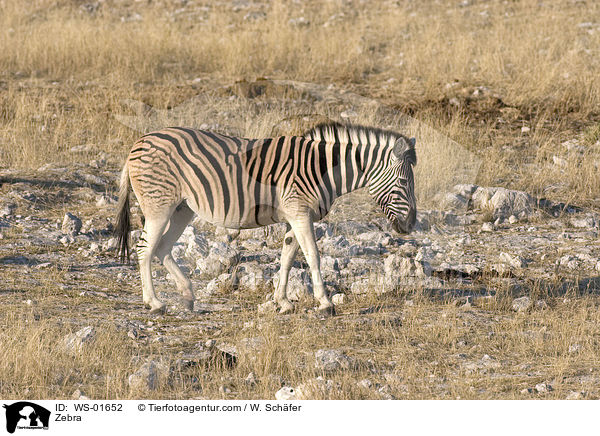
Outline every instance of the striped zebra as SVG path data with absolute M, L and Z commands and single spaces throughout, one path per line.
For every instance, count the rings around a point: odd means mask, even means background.
M 195 214 L 216 225 L 234 229 L 254 228 L 280 222 L 288 223 L 281 255 L 280 279 L 274 297 L 282 313 L 292 312 L 294 308 L 286 294 L 289 271 L 300 246 L 311 270 L 314 296 L 321 303 L 318 310 L 324 314 L 335 314 L 334 307 L 323 285 L 313 223 L 326 215 L 337 197 L 366 186 L 397 232 L 409 233 L 415 224 L 416 202 L 414 191 L 413 167 L 416 163 L 415 140 L 394 132 L 365 127 L 333 123 L 316 126 L 301 136 L 286 136 L 263 139 L 244 139 L 184 127 L 172 127 L 145 135 L 135 143 L 122 170 L 116 229 L 122 262 L 129 257 L 129 242 L 130 218 L 129 214 L 130 188 L 135 193 L 144 216 L 144 228 L 137 247 L 144 302 L 154 312 L 164 311 L 164 304 L 155 296 L 151 273 L 151 259 L 156 255 L 172 276 L 188 309 L 192 310 L 194 299 L 191 282 L 182 272 L 171 255 L 171 249 Z

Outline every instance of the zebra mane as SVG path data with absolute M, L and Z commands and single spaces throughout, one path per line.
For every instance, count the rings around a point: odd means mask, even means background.
M 335 122 L 323 123 L 318 125 L 303 133 L 301 136 L 312 139 L 345 144 L 373 144 L 378 143 L 393 146 L 397 139 L 401 137 L 408 141 L 407 137 L 399 133 L 387 130 L 359 125 L 346 124 Z

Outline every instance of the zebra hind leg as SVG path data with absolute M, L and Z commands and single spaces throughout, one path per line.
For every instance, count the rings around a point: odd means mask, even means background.
M 156 251 L 156 255 L 174 279 L 177 289 L 182 293 L 184 307 L 192 312 L 195 299 L 191 281 L 182 271 L 173 258 L 171 252 L 173 246 L 193 217 L 194 213 L 185 203 L 181 203 L 176 209 L 170 218 L 167 230 L 163 234 L 158 244 Z
M 290 270 L 296 256 L 299 245 L 297 240 L 290 226 L 288 226 L 288 230 L 285 235 L 283 243 L 281 258 L 281 264 L 279 276 L 279 282 L 274 295 L 276 303 L 280 306 L 280 313 L 283 314 L 293 312 L 294 306 L 287 297 L 287 284 Z
M 318 310 L 319 313 L 326 316 L 335 315 L 335 309 L 333 304 L 326 292 L 323 282 L 320 270 L 320 259 L 315 237 L 313 223 L 309 216 L 294 221 L 290 223 L 310 268 L 313 284 L 314 296 L 320 303 Z
M 153 257 L 156 253 L 156 249 L 159 242 L 169 221 L 171 213 L 169 210 L 168 213 L 160 214 L 155 214 L 145 217 L 144 229 L 137 246 L 138 259 L 142 283 L 143 301 L 151 309 L 151 313 L 159 313 L 164 311 L 165 305 L 156 296 L 153 285 L 151 267 Z

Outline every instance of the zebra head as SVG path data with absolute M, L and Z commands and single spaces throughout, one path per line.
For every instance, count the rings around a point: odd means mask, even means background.
M 417 162 L 415 147 L 415 138 L 408 138 L 401 136 L 396 140 L 388 163 L 377 176 L 373 177 L 369 186 L 369 191 L 390 221 L 395 231 L 399 233 L 411 233 L 416 220 L 416 199 L 414 191 L 414 184 L 413 167 Z

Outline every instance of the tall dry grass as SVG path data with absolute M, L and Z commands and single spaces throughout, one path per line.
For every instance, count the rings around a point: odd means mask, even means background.
M 588 140 L 582 159 L 568 159 L 567 167 L 553 167 L 553 156 L 565 157 L 560 143 L 598 127 L 600 120 L 600 91 L 599 66 L 600 28 L 594 17 L 600 16 L 600 5 L 593 2 L 490 1 L 481 3 L 384 1 L 374 2 L 271 2 L 265 5 L 207 4 L 172 2 L 103 1 L 97 10 L 86 10 L 86 3 L 74 0 L 39 0 L 31 2 L 4 0 L 0 5 L 0 151 L 3 166 L 36 168 L 50 161 L 68 165 L 90 158 L 101 150 L 123 156 L 136 133 L 115 122 L 114 114 L 128 113 L 122 99 L 138 100 L 162 109 L 179 105 L 198 93 L 243 80 L 265 77 L 329 84 L 375 98 L 426 123 L 473 153 L 483 162 L 476 180 L 485 184 L 499 184 L 557 197 L 573 194 L 578 198 L 594 201 L 600 188 L 596 162 L 600 159 L 600 146 Z M 487 110 L 463 104 L 448 104 L 465 89 L 479 87 L 502 103 Z M 265 110 L 247 114 L 245 129 L 236 128 L 240 134 L 251 136 L 268 129 Z M 72 146 L 90 144 L 89 156 L 69 153 Z M 429 161 L 434 168 L 447 160 L 443 147 L 430 157 L 442 156 L 439 161 Z M 559 191 L 547 188 L 558 176 L 565 182 Z M 533 129 L 527 138 L 519 133 L 523 124 Z M 498 110 L 504 105 L 514 110 L 509 118 Z M 215 99 L 213 111 L 218 112 L 224 101 Z M 382 120 L 366 116 L 376 125 Z
M 206 73 L 215 73 L 230 79 L 252 76 L 270 76 L 307 81 L 376 84 L 384 77 L 396 79 L 400 95 L 435 97 L 443 90 L 443 86 L 456 80 L 466 83 L 486 85 L 502 93 L 511 104 L 530 106 L 533 102 L 547 109 L 563 109 L 564 104 L 579 111 L 595 110 L 598 103 L 598 76 L 600 31 L 592 19 L 600 14 L 600 6 L 592 2 L 576 3 L 565 0 L 545 3 L 526 1 L 507 4 L 497 1 L 463 7 L 455 2 L 370 2 L 366 4 L 309 1 L 297 4 L 279 1 L 269 3 L 264 14 L 246 18 L 247 11 L 236 12 L 228 5 L 205 7 L 206 11 L 187 20 L 176 18 L 177 2 L 130 3 L 105 1 L 95 14 L 86 13 L 78 1 L 50 1 L 20 2 L 8 0 L 2 4 L 0 40 L 0 63 L 5 71 L 56 79 L 104 80 L 114 86 L 124 82 L 159 82 L 178 81 Z M 140 21 L 127 21 L 136 12 L 141 15 Z

